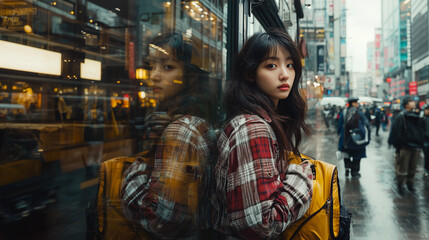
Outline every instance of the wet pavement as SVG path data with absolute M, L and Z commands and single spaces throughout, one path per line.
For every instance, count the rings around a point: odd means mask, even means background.
M 351 239 L 393 239 L 429 239 L 429 177 L 423 177 L 423 159 L 419 159 L 415 181 L 416 193 L 405 190 L 405 194 L 399 194 L 394 180 L 395 174 L 393 154 L 395 149 L 387 147 L 388 132 L 383 132 L 380 128 L 380 136 L 375 136 L 375 129 L 372 130 L 372 139 L 370 144 L 367 148 L 367 158 L 361 161 L 361 178 L 345 177 L 345 172 L 343 160 L 337 160 L 336 154 L 338 139 L 334 130 L 329 131 L 323 126 L 317 126 L 311 138 L 306 141 L 301 152 L 333 164 L 337 165 L 339 173 L 343 204 L 352 212 Z
M 334 130 L 327 131 L 324 125 L 313 125 L 316 129 L 311 137 L 303 142 L 301 152 L 338 166 L 343 203 L 353 214 L 352 220 L 351 239 L 387 239 L 391 240 L 414 239 L 429 239 L 429 177 L 423 178 L 422 160 L 419 161 L 415 182 L 416 192 L 412 193 L 408 191 L 401 195 L 397 191 L 394 179 L 393 148 L 389 149 L 387 145 L 388 132 L 380 132 L 380 136 L 376 137 L 373 130 L 372 142 L 367 148 L 367 158 L 361 160 L 361 178 L 345 178 L 345 173 L 343 161 L 336 158 L 336 154 L 338 139 Z M 85 220 L 84 209 L 90 199 L 94 197 L 96 189 L 94 177 L 88 177 L 83 170 L 68 173 L 60 179 L 61 186 L 56 203 L 51 206 L 16 223 L 0 226 L 0 239 L 85 239 Z

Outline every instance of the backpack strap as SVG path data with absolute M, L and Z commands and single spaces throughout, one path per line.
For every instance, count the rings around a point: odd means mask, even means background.
M 318 177 L 313 179 L 314 183 L 312 203 L 303 218 L 292 224 L 289 229 L 282 233 L 282 239 L 297 239 L 298 236 L 307 236 L 315 231 L 321 231 L 320 233 L 325 237 L 330 236 L 330 239 L 337 239 L 340 234 L 340 224 L 341 198 L 338 178 L 338 174 L 336 166 L 325 162 L 316 160 L 309 156 L 302 154 L 298 156 L 292 153 L 289 153 L 290 164 L 298 164 L 308 159 L 314 167 L 312 166 L 313 176 L 316 176 L 315 172 L 317 172 Z M 322 217 L 322 219 L 327 219 L 321 222 L 321 216 L 327 216 L 328 219 Z M 313 228 L 317 225 L 316 229 Z M 323 212 L 324 209 L 327 212 Z

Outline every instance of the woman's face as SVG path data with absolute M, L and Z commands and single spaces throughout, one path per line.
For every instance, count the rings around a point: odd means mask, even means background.
M 172 52 L 170 47 L 164 49 L 156 47 L 156 48 L 151 47 L 149 50 L 149 55 L 148 59 L 150 63 L 151 69 L 149 75 L 150 84 L 152 88 L 154 96 L 161 102 L 165 100 L 170 99 L 175 97 L 182 91 L 183 87 L 183 73 L 184 63 L 176 59 Z
M 281 99 L 286 99 L 289 95 L 293 86 L 295 77 L 294 63 L 289 53 L 285 50 L 279 47 L 278 46 L 276 52 L 273 51 L 268 57 L 267 60 L 259 64 L 256 73 L 256 78 L 255 80 L 258 87 L 273 101 L 275 106 L 277 107 L 278 101 Z

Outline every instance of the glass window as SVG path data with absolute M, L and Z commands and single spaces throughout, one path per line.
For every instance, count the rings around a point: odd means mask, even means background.
M 0 233 L 7 238 L 24 239 L 38 236 L 42 238 L 68 236 L 77 240 L 101 230 L 88 220 L 103 211 L 107 212 L 106 218 L 114 219 L 113 212 L 121 208 L 118 184 L 104 189 L 106 206 L 102 209 L 93 206 L 84 211 L 90 201 L 96 198 L 100 181 L 126 169 L 139 156 L 149 161 L 153 170 L 152 180 L 162 183 L 164 187 L 156 190 L 167 199 L 180 202 L 188 206 L 193 217 L 192 225 L 206 229 L 209 213 L 197 204 L 198 198 L 207 197 L 211 189 L 205 187 L 207 172 L 212 171 L 215 159 L 216 129 L 220 127 L 223 120 L 219 113 L 222 88 L 226 70 L 226 1 L 162 1 L 46 0 L 40 1 L 6 0 L 0 2 L 0 52 L 5 53 L 8 48 L 12 55 L 0 54 L 0 184 L 2 199 L 0 203 L 0 221 L 14 226 Z M 29 231 L 16 230 L 25 220 L 35 227 Z M 190 186 L 185 188 L 174 185 L 172 178 Z M 101 234 L 116 236 L 107 226 Z M 113 168 L 114 158 L 123 165 Z M 185 177 L 168 178 L 178 172 Z M 187 190 L 188 198 L 177 197 Z M 132 160 L 117 160 L 125 156 Z M 65 228 L 74 229 L 64 233 Z M 175 161 L 178 165 L 167 165 Z M 175 209 L 179 215 L 182 209 Z M 87 219 L 87 226 L 81 221 Z M 172 173 L 170 167 L 176 167 Z

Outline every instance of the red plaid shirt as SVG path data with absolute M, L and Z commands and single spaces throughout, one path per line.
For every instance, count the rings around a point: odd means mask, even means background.
M 278 158 L 279 154 L 275 135 L 270 125 L 270 118 L 262 118 L 256 115 L 239 115 L 232 119 L 224 128 L 218 141 L 219 157 L 215 168 L 216 190 L 214 205 L 218 215 L 215 222 L 215 229 L 224 233 L 230 237 L 238 237 L 248 239 L 265 239 L 279 236 L 290 224 L 304 215 L 310 205 L 312 194 L 312 174 L 309 162 L 304 162 L 299 165 L 280 164 Z
M 211 213 L 210 202 L 205 201 L 213 191 L 213 170 L 216 158 L 215 136 L 214 132 L 208 123 L 200 118 L 191 116 L 185 116 L 168 125 L 163 134 L 161 140 L 158 144 L 153 166 L 147 158 L 138 158 L 125 172 L 125 177 L 122 187 L 121 195 L 124 205 L 124 212 L 127 218 L 158 237 L 176 239 L 197 237 L 201 230 L 210 228 Z

